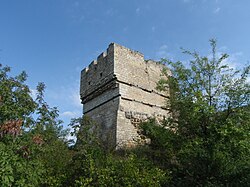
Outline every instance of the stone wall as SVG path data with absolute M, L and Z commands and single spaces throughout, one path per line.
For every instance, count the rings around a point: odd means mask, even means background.
M 156 84 L 162 76 L 161 72 L 163 65 L 151 60 L 144 60 L 144 55 L 138 52 L 113 43 L 112 42 L 106 52 L 102 54 L 86 68 L 81 72 L 81 86 L 80 93 L 82 101 L 84 105 L 84 114 L 89 116 L 99 124 L 103 140 L 111 146 L 122 147 L 132 146 L 142 141 L 143 137 L 140 135 L 138 126 L 141 122 L 145 121 L 150 117 L 155 117 L 160 120 L 170 115 L 168 110 L 165 106 L 165 102 L 168 97 L 168 92 L 161 92 L 156 89 Z
M 97 60 L 92 61 L 90 65 L 81 71 L 81 78 L 80 95 L 82 99 L 83 103 L 84 103 L 89 100 L 87 96 L 94 97 L 96 96 L 96 90 L 100 89 L 109 83 L 114 79 L 114 45 L 110 44 L 110 45 L 106 52 L 104 52 L 98 56 Z M 100 93 L 104 92 L 101 89 Z
M 106 146 L 112 148 L 113 146 L 114 148 L 117 143 L 116 137 L 117 113 L 119 105 L 119 97 L 117 97 L 113 99 L 106 102 L 92 110 L 84 114 L 92 118 L 96 123 L 97 124 L 99 125 L 98 130 L 100 130 L 100 132 L 99 134 L 103 142 L 105 142 Z

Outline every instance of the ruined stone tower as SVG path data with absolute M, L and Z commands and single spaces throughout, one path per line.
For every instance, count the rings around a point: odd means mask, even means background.
M 84 108 L 83 113 L 93 119 L 99 126 L 101 130 L 101 138 L 111 146 L 121 147 L 134 145 L 141 138 L 138 132 L 137 126 L 140 122 L 145 120 L 150 117 L 156 117 L 159 119 L 169 115 L 169 111 L 165 107 L 165 102 L 168 97 L 168 93 L 156 90 L 156 84 L 161 77 L 161 72 L 163 65 L 151 60 L 144 60 L 143 54 L 129 49 L 115 43 L 111 43 L 106 52 L 104 52 L 86 68 L 82 70 L 81 75 L 80 95 Z

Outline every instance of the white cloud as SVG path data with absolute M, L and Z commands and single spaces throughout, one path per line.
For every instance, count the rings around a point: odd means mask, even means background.
M 76 79 L 78 80 L 72 81 L 72 83 L 70 85 L 64 86 L 60 88 L 58 89 L 60 90 L 54 90 L 52 95 L 58 99 L 58 101 L 62 101 L 63 100 L 66 105 L 73 107 L 76 109 L 82 109 L 82 106 L 80 98 L 80 80 Z
M 228 49 L 228 47 L 226 46 L 222 46 L 218 48 L 218 51 L 223 52 L 225 53 Z
M 169 52 L 169 49 L 167 45 L 165 44 L 164 44 L 160 46 L 158 50 L 157 50 L 155 54 L 155 58 L 156 60 L 160 60 L 161 58 L 165 58 L 173 61 L 174 59 L 174 55 Z
M 50 106 L 58 106 L 58 108 L 60 112 L 60 119 L 62 119 L 63 120 L 65 125 L 69 124 L 71 118 L 81 117 L 82 113 L 82 107 L 83 107 L 80 100 L 80 83 L 79 78 L 75 78 L 71 77 L 72 81 L 68 81 L 68 84 L 65 84 L 65 86 L 49 88 L 49 86 L 45 93 L 46 98 L 46 100 Z
M 230 54 L 229 53 L 229 57 L 222 62 L 222 64 L 227 65 L 234 70 L 241 70 L 248 65 L 249 65 L 249 63 L 245 63 L 243 62 L 242 64 L 242 58 L 243 60 L 244 56 L 243 52 L 238 52 Z M 250 78 L 249 76 L 246 80 L 247 83 L 250 83 Z
M 228 58 L 224 60 L 223 64 L 227 64 L 230 68 L 237 69 L 241 68 L 245 65 L 243 64 L 241 64 L 239 59 L 243 56 L 243 53 L 241 52 L 237 52 L 235 53 L 229 54 L 229 57 Z
M 67 139 L 65 140 L 72 141 L 73 141 L 72 144 L 73 145 L 76 143 L 77 139 L 75 135 L 72 136 L 71 133 L 74 132 L 74 129 L 70 127 L 70 129 L 69 127 L 70 132 L 65 138 Z
M 161 47 L 157 50 L 156 55 L 157 58 L 164 58 L 170 55 L 169 54 L 167 51 L 168 47 L 165 43 L 164 45 L 160 46 Z
M 37 96 L 37 90 L 35 89 L 30 89 L 30 93 L 31 91 L 30 96 L 35 100 Z
M 82 108 L 81 100 L 80 99 L 79 90 L 77 89 L 73 89 L 69 96 L 69 98 L 73 105 L 78 108 Z
M 79 117 L 80 115 L 81 114 L 77 111 L 66 111 L 60 114 L 61 117 L 72 118 Z
M 243 52 L 239 51 L 240 52 L 236 52 L 230 53 L 228 52 L 229 50 L 227 46 L 221 46 L 223 47 L 219 47 L 218 50 L 217 54 L 216 55 L 218 59 L 221 55 L 221 54 L 225 54 L 225 53 L 229 55 L 229 57 L 223 61 L 223 64 L 227 64 L 230 68 L 238 69 L 244 67 L 244 64 L 241 64 L 240 62 L 243 56 L 244 56 Z M 212 58 L 212 54 L 210 54 L 209 57 Z

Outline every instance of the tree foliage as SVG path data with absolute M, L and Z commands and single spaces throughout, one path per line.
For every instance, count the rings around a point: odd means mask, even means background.
M 36 100 L 32 98 L 30 89 L 25 83 L 28 75 L 24 72 L 14 77 L 10 75 L 10 67 L 0 65 L 0 180 L 1 186 L 39 186 L 43 184 L 46 185 L 56 186 L 57 183 L 60 184 L 59 179 L 63 174 L 69 155 L 67 143 L 64 138 L 65 138 L 66 132 L 60 127 L 61 122 L 58 118 L 58 110 L 55 108 L 50 108 L 44 100 L 44 92 L 45 86 L 43 83 L 39 83 L 37 87 L 37 95 Z
M 78 141 L 76 145 L 74 150 L 74 154 L 72 158 L 68 172 L 68 180 L 65 186 L 69 186 L 74 185 L 83 187 L 84 186 L 150 186 L 154 187 L 163 185 L 167 181 L 169 180 L 169 174 L 158 167 L 155 167 L 151 161 L 144 156 L 139 156 L 133 152 L 129 151 L 122 153 L 115 151 L 106 150 L 106 146 L 103 146 L 102 142 L 99 138 L 95 123 L 88 117 L 84 116 L 83 118 L 79 118 L 72 121 L 71 125 L 73 125 L 76 129 Z M 80 125 L 82 128 L 79 129 Z
M 0 65 L 0 186 L 112 186 L 248 186 L 250 182 L 250 103 L 249 66 L 239 70 L 235 70 L 226 64 L 229 56 L 225 54 L 218 54 L 216 50 L 216 40 L 211 40 L 211 54 L 207 56 L 201 56 L 198 52 L 182 51 L 192 58 L 188 64 L 163 59 L 162 62 L 167 64 L 171 71 L 171 75 L 168 74 L 168 68 L 164 69 L 162 73 L 166 75 L 168 79 L 159 80 L 158 89 L 163 90 L 170 90 L 170 98 L 167 104 L 171 111 L 169 118 L 164 120 L 160 126 L 153 118 L 141 125 L 143 134 L 152 140 L 149 145 L 143 145 L 134 149 L 119 151 L 107 148 L 99 138 L 98 125 L 86 116 L 71 120 L 71 126 L 76 130 L 72 133 L 78 138 L 76 144 L 69 146 L 67 138 L 69 131 L 62 128 L 62 122 L 59 118 L 59 112 L 56 107 L 50 107 L 44 98 L 45 83 L 39 83 L 36 90 L 36 98 L 34 99 L 26 82 L 27 74 L 23 72 L 16 76 L 11 76 L 10 67 Z
M 59 111 L 54 107 L 51 108 L 44 99 L 45 83 L 39 83 L 36 90 L 36 98 L 32 99 L 29 87 L 25 83 L 27 76 L 24 72 L 15 77 L 10 76 L 10 68 L 0 66 L 0 182 L 1 186 L 86 186 L 159 186 L 167 180 L 169 175 L 164 171 L 153 165 L 152 162 L 144 157 L 142 158 L 132 153 L 121 155 L 106 149 L 103 145 L 97 134 L 97 125 L 90 119 L 86 117 L 73 119 L 71 125 L 77 130 L 73 133 L 77 136 L 77 144 L 73 146 L 69 146 L 66 137 L 69 133 L 67 130 L 63 130 L 61 125 L 62 121 L 58 119 L 59 115 Z
M 171 75 L 169 75 L 167 69 L 163 69 L 163 73 L 167 76 L 169 80 L 161 79 L 158 84 L 158 89 L 163 90 L 170 88 L 170 99 L 168 103 L 172 113 L 171 117 L 165 121 L 162 127 L 155 125 L 153 121 L 143 125 L 144 133 L 151 138 L 152 142 L 151 147 L 153 151 L 153 155 L 161 162 L 165 163 L 166 167 L 172 168 L 173 174 L 173 186 L 222 186 L 227 185 L 246 186 L 250 181 L 250 136 L 249 132 L 250 124 L 249 106 L 250 96 L 250 86 L 248 81 L 250 66 L 243 68 L 243 70 L 235 70 L 226 63 L 229 56 L 226 54 L 218 54 L 216 50 L 216 40 L 210 40 L 212 51 L 208 57 L 202 56 L 197 52 L 193 52 L 186 50 L 182 51 L 191 57 L 189 64 L 185 64 L 179 61 L 174 62 L 164 59 L 161 61 L 170 67 Z

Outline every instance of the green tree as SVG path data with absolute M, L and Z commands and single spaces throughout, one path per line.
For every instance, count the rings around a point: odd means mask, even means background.
M 7 66 L 3 67 L 0 63 L 0 172 L 0 182 L 2 186 L 10 186 L 14 185 L 19 186 L 35 186 L 41 183 L 42 176 L 45 170 L 44 169 L 42 163 L 33 158 L 32 151 L 33 146 L 26 141 L 26 133 L 25 129 L 29 128 L 33 124 L 33 120 L 32 115 L 36 109 L 37 105 L 35 101 L 32 99 L 29 88 L 25 83 L 28 75 L 24 72 L 15 77 L 9 75 L 11 69 Z
M 247 80 L 249 76 L 250 66 L 247 66 L 241 70 L 235 70 L 226 64 L 229 55 L 225 54 L 218 54 L 216 50 L 216 42 L 213 38 L 210 42 L 212 50 L 212 54 L 207 57 L 201 55 L 197 52 L 192 52 L 184 49 L 183 52 L 191 57 L 189 64 L 185 64 L 179 61 L 175 62 L 165 59 L 161 60 L 170 67 L 171 75 L 168 74 L 167 68 L 162 71 L 169 78 L 160 80 L 158 84 L 158 89 L 162 90 L 166 90 L 170 89 L 170 99 L 167 105 L 171 108 L 172 116 L 164 122 L 162 127 L 155 125 L 154 120 L 143 125 L 144 133 L 151 138 L 152 142 L 151 147 L 151 154 L 155 159 L 162 162 L 164 167 L 172 168 L 173 176 L 172 184 L 175 186 L 218 186 L 222 185 L 247 186 L 250 182 L 250 134 L 249 136 L 250 124 L 249 104 L 250 98 L 250 86 Z
M 48 186 L 61 186 L 66 178 L 66 168 L 71 157 L 70 149 L 69 151 L 68 146 L 68 142 L 67 137 L 69 133 L 68 129 L 63 129 L 62 121 L 58 119 L 59 115 L 59 110 L 55 107 L 50 107 L 44 99 L 45 83 L 39 83 L 37 87 L 37 94 L 36 101 L 37 105 L 36 112 L 37 117 L 35 120 L 33 128 L 30 130 L 30 134 L 32 134 L 32 140 L 38 145 L 38 149 L 36 149 L 36 158 L 41 162 L 42 162 L 46 170 L 45 174 L 45 178 L 41 183 Z
M 1 186 L 39 186 L 43 185 L 48 186 L 60 186 L 65 177 L 65 168 L 70 157 L 70 153 L 65 138 L 67 131 L 63 130 L 61 125 L 62 121 L 58 119 L 58 110 L 55 108 L 50 108 L 44 99 L 44 92 L 45 86 L 43 83 L 39 83 L 37 87 L 37 98 L 34 100 L 31 96 L 31 92 L 29 88 L 25 83 L 27 75 L 24 71 L 19 75 L 14 77 L 10 76 L 10 67 L 0 65 L 0 180 Z
M 0 63 L 0 122 L 2 131 L 1 132 L 3 137 L 3 133 L 16 134 L 20 133 L 20 129 L 21 125 L 29 126 L 32 120 L 31 114 L 35 111 L 37 105 L 31 96 L 30 91 L 28 87 L 25 83 L 28 75 L 24 72 L 15 77 L 11 77 L 7 74 L 12 70 L 8 66 L 4 67 Z M 13 131 L 11 131 L 11 127 L 14 127 Z
M 131 152 L 127 152 L 125 155 L 115 151 L 106 150 L 102 143 L 98 137 L 98 131 L 95 123 L 88 117 L 84 116 L 85 117 L 72 120 L 72 126 L 76 128 L 77 136 L 78 140 L 76 145 L 74 148 L 74 153 L 71 162 L 69 163 L 68 178 L 64 186 L 112 186 L 153 186 L 151 187 L 159 186 L 169 180 L 169 175 L 165 172 L 157 167 L 154 166 L 153 163 L 144 156 L 138 156 Z M 79 129 L 80 125 L 82 127 Z

